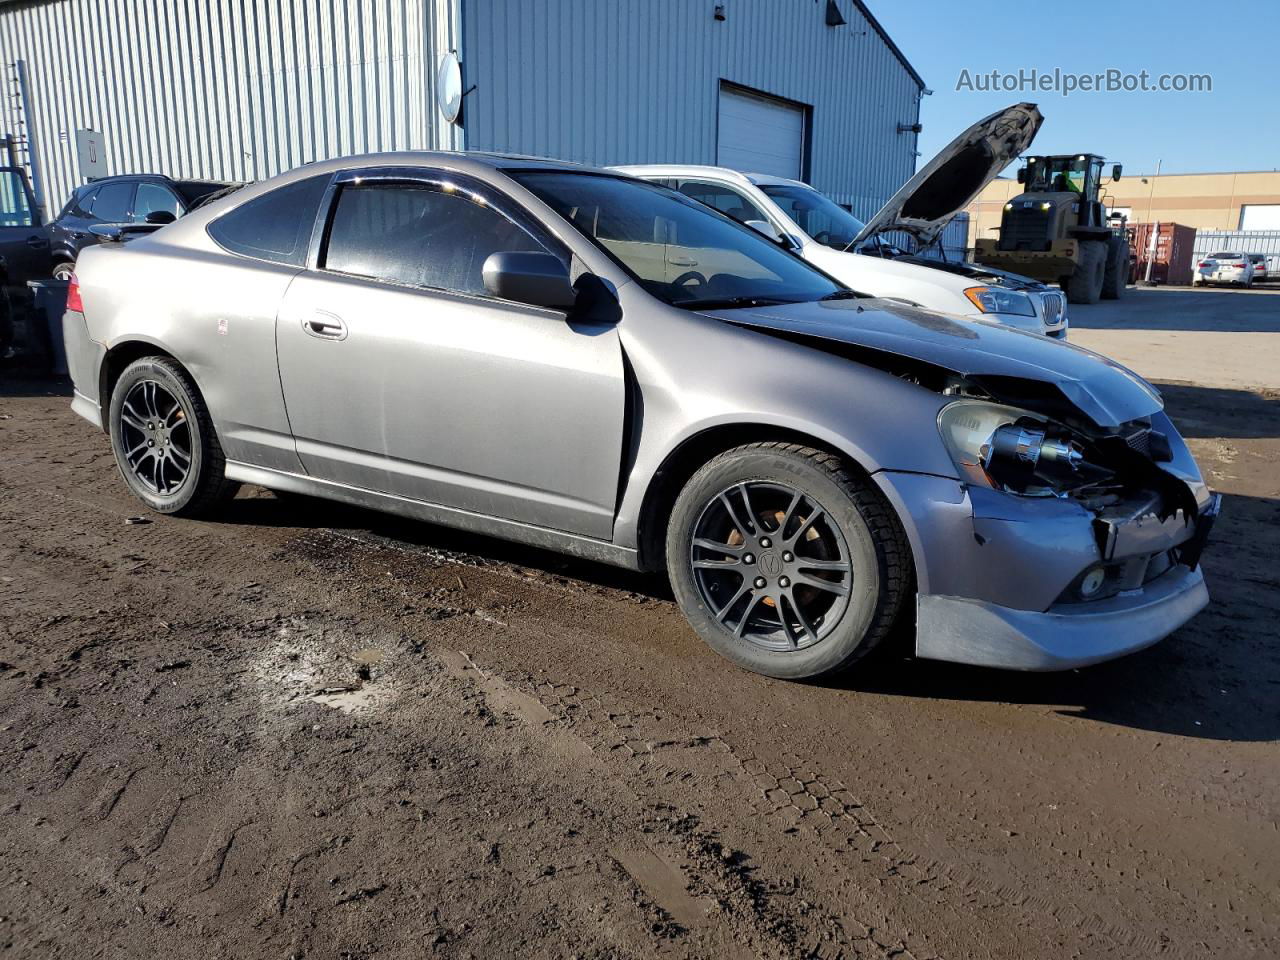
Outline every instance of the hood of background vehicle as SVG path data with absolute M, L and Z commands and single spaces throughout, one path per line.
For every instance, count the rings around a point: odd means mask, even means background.
M 1034 103 L 1017 103 L 980 120 L 955 139 L 904 185 L 866 225 L 854 240 L 853 247 L 881 232 L 899 230 L 912 234 L 923 247 L 931 244 L 959 212 L 1010 163 L 1029 148 L 1044 119 Z
M 875 366 L 877 358 L 901 358 L 944 370 L 977 384 L 999 400 L 1069 422 L 1083 418 L 1103 430 L 1149 416 L 1163 408 L 1159 394 L 1142 377 L 1102 356 L 1067 343 L 993 323 L 957 320 L 883 299 L 848 299 L 706 312 L 717 319 L 841 354 L 852 346 L 852 359 Z
M 943 261 L 935 258 L 907 255 L 895 258 L 897 262 L 914 264 L 944 271 L 966 279 L 974 280 L 990 286 L 1022 291 L 1047 289 L 1047 285 L 1039 281 L 1017 274 L 971 262 Z

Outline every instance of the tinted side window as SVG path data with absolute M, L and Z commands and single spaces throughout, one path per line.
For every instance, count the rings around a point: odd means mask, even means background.
M 496 211 L 458 194 L 445 193 L 427 185 L 372 185 L 343 187 L 337 200 L 324 261 L 325 269 L 366 277 L 439 289 L 488 296 L 482 281 L 482 266 L 491 253 L 507 251 L 535 252 L 545 250 L 528 233 Z
M 134 192 L 135 184 L 131 182 L 105 184 L 101 187 L 92 201 L 90 212 L 93 218 L 108 223 L 120 223 L 128 220 Z
M 134 221 L 140 223 L 145 222 L 147 214 L 158 211 L 166 211 L 172 213 L 175 217 L 181 215 L 181 209 L 178 199 L 174 193 L 167 188 L 158 184 L 146 182 L 138 183 L 133 216 Z
M 680 192 L 726 214 L 741 223 L 753 220 L 767 221 L 767 218 L 759 208 L 746 197 L 727 187 L 715 184 L 693 181 L 683 181 L 679 187 Z
M 91 217 L 90 211 L 93 202 L 100 187 L 82 187 L 77 189 L 67 210 L 63 214 L 83 218 Z
M 312 230 L 321 200 L 331 177 L 327 174 L 301 180 L 279 188 L 248 201 L 210 224 L 207 231 L 223 248 L 247 256 L 295 266 L 304 266 Z

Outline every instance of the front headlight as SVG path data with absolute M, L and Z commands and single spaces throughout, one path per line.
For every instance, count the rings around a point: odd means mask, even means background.
M 942 439 L 963 479 L 969 482 L 1025 496 L 1062 496 L 1071 490 L 1099 480 L 1098 469 L 1085 462 L 1082 446 L 1066 428 L 1030 411 L 979 400 L 962 400 L 950 404 L 941 411 L 938 422 Z
M 984 286 L 966 288 L 963 294 L 983 313 L 1002 313 L 1026 316 L 1035 316 L 1035 311 L 1030 297 L 1023 293 Z

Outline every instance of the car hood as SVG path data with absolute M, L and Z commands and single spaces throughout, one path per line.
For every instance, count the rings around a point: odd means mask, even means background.
M 919 171 L 869 220 L 853 242 L 854 247 L 879 233 L 897 230 L 912 234 L 923 247 L 933 243 L 949 222 L 1005 168 L 1030 146 L 1044 119 L 1035 104 L 1024 102 L 1012 105 L 979 121 L 963 132 Z
M 923 266 L 944 271 L 966 279 L 976 280 L 990 286 L 1022 291 L 1039 291 L 1049 289 L 1046 284 L 1022 275 L 966 261 L 945 261 L 928 257 L 907 255 L 898 257 L 895 261 Z
M 1140 376 L 1103 356 L 1068 343 L 984 321 L 958 320 L 883 299 L 866 298 L 811 302 L 766 307 L 705 311 L 714 318 L 883 368 L 903 370 L 923 366 L 951 373 L 980 387 L 999 400 L 1077 425 L 1108 430 L 1154 414 L 1163 408 L 1159 393 Z M 893 360 L 910 361 L 905 366 Z

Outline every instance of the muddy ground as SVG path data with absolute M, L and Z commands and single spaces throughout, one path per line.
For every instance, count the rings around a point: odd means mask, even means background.
M 1167 402 L 1226 502 L 1205 566 L 1214 598 L 1211 608 L 1163 644 L 1123 661 L 1062 675 L 1021 675 L 912 661 L 897 650 L 833 685 L 799 685 L 748 675 L 715 658 L 689 631 L 660 581 L 318 501 L 285 501 L 248 487 L 219 521 L 127 520 L 144 513 L 119 482 L 105 438 L 71 414 L 58 385 L 9 385 L 0 407 L 0 951 L 11 957 L 949 957 L 1272 957 L 1280 955 L 1280 413 L 1276 395 L 1167 385 Z

